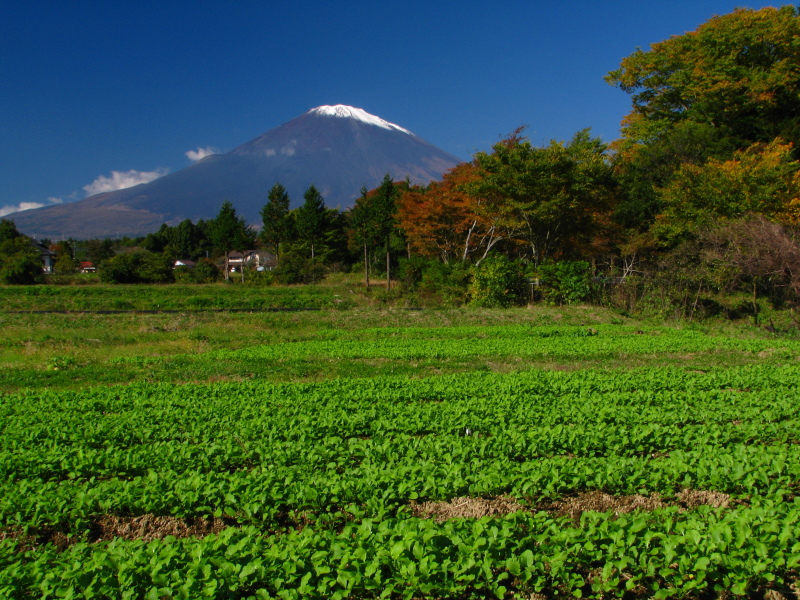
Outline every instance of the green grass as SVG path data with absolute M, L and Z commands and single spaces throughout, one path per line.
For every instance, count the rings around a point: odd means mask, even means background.
M 295 309 L 343 308 L 353 306 L 355 294 L 351 294 L 345 285 L 320 287 L 298 286 L 251 286 L 232 283 L 221 283 L 204 285 L 102 285 L 80 286 L 0 286 L 0 302 L 3 312 L 26 311 L 185 311 Z
M 396 375 L 419 377 L 467 371 L 511 372 L 535 368 L 566 370 L 593 367 L 609 369 L 691 363 L 696 367 L 786 361 L 787 352 L 776 351 L 787 344 L 794 348 L 794 335 L 787 333 L 776 335 L 748 325 L 682 323 L 679 328 L 706 334 L 713 343 L 691 351 L 676 345 L 667 352 L 651 348 L 647 340 L 661 339 L 673 329 L 624 317 L 611 310 L 587 306 L 558 308 L 544 306 L 499 310 L 474 309 L 416 310 L 360 306 L 345 310 L 329 308 L 311 311 L 247 312 L 182 311 L 171 313 L 72 313 L 64 314 L 0 313 L 0 390 L 8 392 L 23 388 L 77 389 L 93 385 L 124 384 L 136 381 L 158 381 L 175 383 L 255 379 L 276 382 L 315 381 L 333 378 Z M 527 351 L 526 332 L 508 327 L 601 328 L 600 340 L 626 339 L 640 330 L 641 342 L 634 353 L 607 347 L 603 352 L 568 355 Z M 337 355 L 313 346 L 323 340 L 337 340 L 360 351 L 390 338 L 397 344 L 421 341 L 428 347 L 441 347 L 437 355 L 410 356 L 402 352 Z M 321 300 L 331 295 L 330 287 L 256 289 L 269 299 L 274 292 Z M 153 307 L 152 301 L 164 297 L 178 299 L 177 291 L 163 286 L 132 287 L 144 307 Z M 201 286 L 203 294 L 220 296 L 211 304 L 232 304 L 233 292 L 253 294 L 253 288 L 222 286 Z M 485 338 L 499 336 L 517 344 L 480 350 Z M 96 304 L 122 288 L 100 286 L 90 293 Z M 241 351 L 256 348 L 265 349 L 257 360 L 233 353 L 221 358 L 218 351 Z M 763 340 L 763 348 L 755 353 L 746 349 L 746 340 Z M 741 340 L 741 346 L 717 347 L 713 339 Z M 35 296 L 18 295 L 19 306 L 30 307 Z M 60 288 L 54 296 L 62 305 L 68 298 Z

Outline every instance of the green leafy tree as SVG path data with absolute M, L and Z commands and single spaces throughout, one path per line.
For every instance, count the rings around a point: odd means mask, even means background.
M 170 256 L 164 254 L 144 253 L 137 264 L 136 273 L 138 280 L 143 283 L 170 283 L 174 281 L 174 276 L 172 267 L 173 261 Z
M 77 247 L 81 255 L 80 260 L 86 260 L 91 262 L 96 266 L 98 266 L 115 255 L 114 248 L 114 243 L 109 239 L 93 239 L 82 243 Z
M 73 259 L 70 253 L 58 253 L 55 261 L 54 268 L 55 272 L 59 274 L 69 274 L 76 273 L 79 268 L 79 263 Z
M 212 249 L 204 227 L 199 224 L 194 224 L 190 219 L 186 219 L 173 228 L 163 223 L 158 231 L 148 234 L 141 244 L 144 249 L 156 253 L 166 253 L 172 259 L 197 259 L 206 255 L 207 251 Z
M 38 283 L 43 278 L 43 265 L 40 253 L 26 236 L 18 235 L 14 237 L 8 237 L 0 243 L 0 282 L 7 284 L 26 285 Z
M 295 212 L 295 225 L 299 240 L 310 245 L 310 257 L 313 263 L 316 257 L 316 249 L 324 238 L 327 230 L 327 214 L 324 199 L 315 186 L 311 185 L 304 194 L 304 202 Z
M 50 250 L 54 252 L 56 256 L 53 267 L 56 274 L 69 274 L 77 272 L 80 264 L 74 258 L 74 246 L 69 240 L 63 240 L 49 246 Z
M 171 228 L 166 224 L 162 224 L 159 230 L 156 232 L 149 233 L 145 238 L 141 247 L 150 252 L 159 253 L 163 253 L 169 242 L 169 231 Z
M 724 160 L 731 157 L 736 147 L 732 138 L 718 136 L 718 131 L 710 124 L 685 121 L 673 126 L 659 137 L 652 139 L 647 143 L 627 148 L 621 146 L 613 161 L 615 170 L 620 186 L 620 200 L 613 215 L 615 221 L 625 228 L 637 232 L 644 232 L 652 225 L 656 217 L 663 209 L 662 199 L 658 190 L 667 186 L 682 165 L 701 165 L 710 158 Z
M 323 279 L 325 273 L 324 266 L 305 257 L 294 251 L 289 251 L 284 255 L 284 259 L 277 267 L 273 273 L 277 281 L 283 284 L 310 284 L 317 283 Z
M 756 144 L 749 148 L 736 152 L 731 160 L 723 161 L 712 159 L 702 165 L 685 164 L 681 167 L 667 186 L 659 190 L 663 211 L 654 224 L 653 231 L 657 238 L 667 245 L 672 246 L 719 219 L 736 219 L 749 214 L 763 215 L 772 220 L 795 226 L 800 224 L 800 163 L 792 159 L 790 145 L 774 142 L 767 144 Z
M 638 50 L 623 60 L 619 69 L 609 73 L 606 81 L 632 95 L 633 110 L 623 123 L 623 138 L 629 142 L 644 143 L 660 138 L 676 124 L 685 121 L 707 124 L 714 128 L 717 137 L 732 137 L 739 148 L 758 142 L 768 142 L 777 137 L 793 142 L 800 141 L 800 79 L 797 75 L 800 68 L 800 20 L 796 6 L 756 10 L 738 9 L 729 14 L 714 17 L 693 31 L 652 45 L 649 50 Z
M 202 258 L 197 263 L 191 274 L 194 281 L 198 283 L 212 283 L 217 282 L 221 275 L 219 270 L 216 266 L 213 261 L 207 258 Z
M 518 303 L 522 300 L 525 280 L 521 265 L 502 254 L 498 254 L 489 257 L 475 268 L 469 291 L 470 301 L 474 305 L 484 307 L 508 307 Z
M 189 219 L 185 219 L 176 226 L 167 229 L 166 233 L 167 245 L 164 252 L 168 252 L 174 259 L 197 259 L 205 256 L 210 247 L 210 243 L 205 233 L 200 226 L 195 224 Z
M 119 254 L 104 262 L 99 270 L 100 279 L 105 282 L 121 284 L 144 283 L 171 283 L 174 279 L 171 260 L 163 254 L 152 253 L 148 251 L 139 251 L 135 252 Z
M 279 264 L 281 244 L 291 240 L 294 232 L 294 223 L 290 213 L 290 198 L 284 187 L 280 183 L 276 183 L 270 190 L 268 196 L 268 202 L 261 209 L 262 224 L 261 239 L 273 249 Z
M 591 137 L 588 130 L 579 131 L 568 144 L 552 141 L 547 147 L 534 147 L 523 137 L 520 129 L 494 146 L 491 153 L 479 152 L 474 157 L 479 171 L 477 180 L 469 186 L 470 193 L 484 199 L 481 210 L 494 212 L 494 220 L 506 229 L 510 238 L 520 241 L 528 248 L 528 257 L 536 265 L 555 256 L 569 256 L 591 242 L 592 238 L 600 232 L 601 216 L 609 210 L 613 203 L 616 184 L 612 169 L 606 156 L 606 145 L 596 138 Z
M 4 219 L 0 219 L 0 243 L 19 237 L 21 235 L 16 228 L 15 224 L 13 220 L 2 218 Z
M 348 232 L 351 245 L 360 247 L 363 251 L 364 273 L 366 289 L 370 287 L 369 270 L 369 263 L 370 249 L 375 247 L 379 241 L 378 232 L 373 225 L 373 199 L 364 185 L 360 195 L 355 204 L 348 212 Z

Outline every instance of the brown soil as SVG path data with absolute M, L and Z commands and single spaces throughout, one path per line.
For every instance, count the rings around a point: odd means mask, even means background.
M 646 497 L 640 494 L 615 496 L 596 490 L 583 492 L 563 497 L 554 501 L 540 504 L 535 508 L 549 512 L 559 516 L 566 516 L 576 522 L 580 520 L 581 514 L 588 511 L 603 512 L 612 512 L 617 515 L 639 511 L 651 511 L 668 506 L 657 493 Z
M 647 512 L 670 506 L 679 506 L 685 509 L 691 509 L 706 505 L 718 508 L 727 508 L 732 501 L 729 494 L 711 491 L 685 489 L 678 493 L 674 502 L 667 502 L 658 494 L 654 493 L 648 496 L 636 494 L 614 496 L 598 490 L 586 491 L 565 496 L 556 500 L 542 502 L 531 509 L 523 506 L 510 496 L 502 496 L 495 498 L 472 498 L 466 497 L 456 498 L 448 502 L 437 502 L 411 503 L 412 516 L 423 518 L 433 518 L 438 522 L 456 518 L 480 518 L 486 516 L 497 516 L 525 510 L 544 511 L 560 516 L 565 516 L 578 523 L 583 512 L 591 511 L 600 512 L 611 512 L 615 515 L 637 512 Z
M 102 515 L 91 524 L 88 536 L 68 536 L 63 530 L 46 527 L 26 535 L 20 530 L 13 528 L 0 529 L 0 541 L 7 539 L 14 539 L 22 543 L 23 549 L 32 549 L 37 546 L 51 543 L 62 550 L 81 540 L 92 542 L 107 541 L 118 539 L 151 541 L 171 536 L 178 538 L 195 537 L 199 538 L 214 533 L 218 533 L 227 527 L 236 526 L 234 519 L 182 519 L 170 516 L 159 516 L 148 514 L 134 517 L 123 517 L 112 515 Z
M 111 515 L 103 515 L 92 526 L 92 541 L 108 541 L 118 538 L 148 541 L 173 536 L 177 538 L 202 537 L 214 533 L 218 533 L 230 525 L 220 518 L 206 519 L 182 519 L 170 516 L 159 516 L 147 514 L 142 516 L 130 517 L 123 517 Z
M 412 501 L 411 508 L 413 516 L 423 518 L 433 518 L 438 522 L 456 518 L 480 518 L 486 516 L 497 516 L 525 510 L 523 506 L 517 503 L 515 499 L 507 496 L 502 496 L 492 499 L 463 497 L 455 498 L 448 502 L 426 502 L 418 504 Z
M 685 507 L 691 509 L 699 506 L 706 505 L 718 508 L 727 508 L 731 502 L 731 498 L 729 494 L 719 492 L 700 490 L 683 489 L 677 496 L 678 501 Z

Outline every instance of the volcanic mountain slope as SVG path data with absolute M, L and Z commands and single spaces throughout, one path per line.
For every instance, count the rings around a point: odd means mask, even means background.
M 259 211 L 266 202 L 269 189 L 278 181 L 286 188 L 295 207 L 303 203 L 302 195 L 311 183 L 321 191 L 328 206 L 345 208 L 352 205 L 362 186 L 376 187 L 387 172 L 396 180 L 408 178 L 414 183 L 424 183 L 441 178 L 444 172 L 457 164 L 460 159 L 434 146 L 405 129 L 352 106 L 319 106 L 225 154 L 212 155 L 179 171 L 131 188 L 95 195 L 77 202 L 10 214 L 21 232 L 38 237 L 84 239 L 98 237 L 144 234 L 158 229 L 163 222 L 173 225 L 187 218 L 193 220 L 214 218 L 225 199 L 231 201 L 239 214 L 252 224 L 260 222 Z

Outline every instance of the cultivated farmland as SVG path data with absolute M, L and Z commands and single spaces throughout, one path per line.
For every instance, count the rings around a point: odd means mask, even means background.
M 390 327 L 323 327 L 325 319 L 359 319 L 357 310 L 304 316 L 312 326 L 272 342 L 182 349 L 157 355 L 127 351 L 104 359 L 79 354 L 39 366 L 39 375 L 51 374 L 50 385 L 23 385 L 36 370 L 12 344 L 4 355 L 14 374 L 4 376 L 0 448 L 0 596 L 7 598 L 350 598 L 733 597 L 791 596 L 800 575 L 800 390 L 800 343 L 793 336 L 753 331 L 735 334 L 645 325 L 602 316 L 592 321 L 567 311 L 562 322 L 521 311 L 463 317 L 469 324 L 432 323 L 443 316 L 400 315 Z M 80 373 L 102 368 L 124 373 L 130 384 L 89 385 Z

